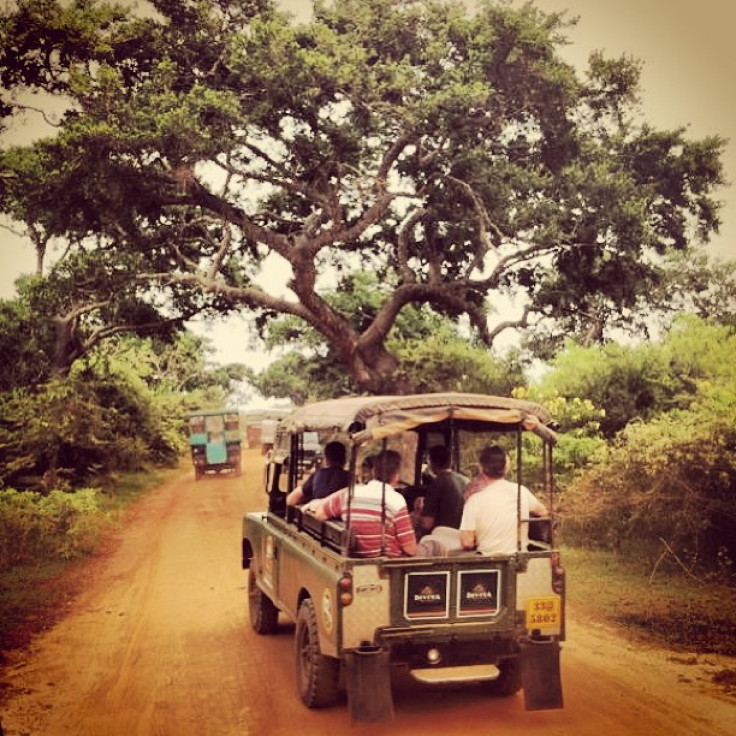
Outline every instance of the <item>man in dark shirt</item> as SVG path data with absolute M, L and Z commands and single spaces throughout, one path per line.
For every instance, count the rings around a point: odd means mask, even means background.
M 348 486 L 350 482 L 350 473 L 344 469 L 346 458 L 345 446 L 340 442 L 327 442 L 324 453 L 324 466 L 310 475 L 303 484 L 299 485 L 287 496 L 287 505 L 299 505 L 315 499 L 325 498 L 332 493 Z
M 434 477 L 428 485 L 419 518 L 417 531 L 420 536 L 432 531 L 435 527 L 442 526 L 459 528 L 463 510 L 463 492 L 468 483 L 468 479 L 451 469 L 451 456 L 449 448 L 443 445 L 435 445 L 429 449 L 429 465 Z

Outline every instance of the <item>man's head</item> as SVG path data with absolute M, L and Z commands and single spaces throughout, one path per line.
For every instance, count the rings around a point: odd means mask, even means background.
M 399 475 L 401 464 L 401 457 L 398 452 L 391 450 L 385 450 L 375 456 L 373 470 L 375 479 L 383 482 L 392 483 Z
M 433 472 L 449 469 L 451 464 L 451 453 L 449 448 L 444 445 L 435 445 L 430 448 L 428 452 L 429 463 Z
M 485 447 L 481 452 L 479 458 L 479 463 L 485 475 L 494 478 L 504 478 L 508 470 L 508 465 L 509 461 L 508 456 L 504 449 L 496 445 Z
M 365 483 L 374 478 L 373 473 L 375 459 L 373 455 L 367 455 L 363 458 L 360 469 L 361 482 Z
M 346 451 L 345 447 L 341 442 L 333 441 L 326 444 L 324 452 L 325 463 L 330 466 L 344 467 L 346 456 Z

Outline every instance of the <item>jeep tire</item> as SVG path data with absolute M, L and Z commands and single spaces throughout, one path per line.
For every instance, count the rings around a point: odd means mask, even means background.
M 491 695 L 497 697 L 509 697 L 515 694 L 522 688 L 521 673 L 521 659 L 518 657 L 503 660 L 496 665 L 499 671 L 498 677 L 485 683 L 486 692 Z
M 314 602 L 308 598 L 301 603 L 296 622 L 295 651 L 297 688 L 303 703 L 310 708 L 324 707 L 333 704 L 337 699 L 339 687 L 339 660 L 321 654 L 318 633 L 318 626 Z
M 257 586 L 254 572 L 250 568 L 248 579 L 249 618 L 253 630 L 262 635 L 266 635 L 275 633 L 278 622 L 278 609 L 267 595 Z

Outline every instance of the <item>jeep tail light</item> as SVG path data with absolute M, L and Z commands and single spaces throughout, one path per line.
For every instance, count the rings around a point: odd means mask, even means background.
M 565 585 L 565 571 L 561 563 L 559 552 L 553 552 L 550 560 L 552 575 L 552 589 L 556 594 L 561 595 L 564 593 Z
M 352 577 L 348 575 L 343 575 L 338 582 L 338 595 L 341 606 L 347 606 L 351 604 L 353 600 L 353 586 Z

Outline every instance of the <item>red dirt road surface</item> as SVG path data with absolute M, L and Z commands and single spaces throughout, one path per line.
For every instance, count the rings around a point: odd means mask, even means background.
M 249 628 L 245 574 L 240 565 L 241 514 L 265 508 L 262 484 L 263 459 L 254 451 L 247 451 L 243 477 L 209 477 L 196 483 L 191 470 L 151 493 L 138 504 L 110 552 L 87 565 L 88 584 L 56 626 L 35 639 L 28 651 L 16 654 L 2 674 L 4 698 L 0 712 L 4 736 L 318 736 L 494 734 L 548 736 L 660 735 L 725 736 L 736 733 L 736 705 L 711 684 L 712 672 L 726 664 L 711 657 L 694 666 L 663 651 L 632 646 L 609 629 L 571 621 L 562 655 L 565 708 L 557 711 L 525 712 L 521 694 L 508 699 L 490 699 L 477 686 L 424 687 L 399 674 L 393 680 L 396 717 L 391 724 L 351 726 L 346 704 L 323 710 L 308 710 L 297 698 L 294 681 L 293 624 L 283 619 L 275 636 L 259 636 Z

